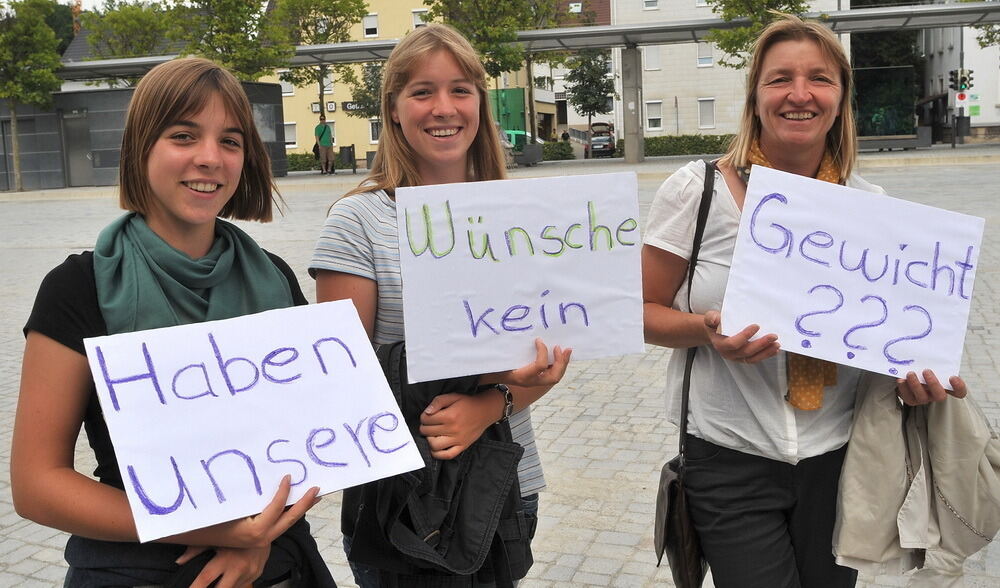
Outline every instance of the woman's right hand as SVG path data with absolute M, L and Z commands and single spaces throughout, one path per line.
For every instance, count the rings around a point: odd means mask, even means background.
M 750 340 L 760 329 L 759 325 L 750 325 L 733 335 L 727 336 L 720 334 L 721 322 L 721 314 L 715 310 L 704 313 L 704 325 L 711 344 L 716 351 L 726 360 L 749 364 L 757 363 L 776 355 L 780 349 L 776 334 L 769 334 L 752 341 Z

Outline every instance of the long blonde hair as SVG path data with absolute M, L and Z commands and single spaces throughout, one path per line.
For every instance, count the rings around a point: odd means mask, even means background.
M 393 121 L 392 116 L 396 99 L 415 71 L 428 56 L 440 50 L 446 50 L 453 56 L 464 74 L 473 82 L 480 96 L 479 123 L 476 136 L 469 150 L 470 176 L 476 181 L 502 179 L 506 176 L 504 159 L 488 100 L 485 69 L 472 46 L 461 34 L 448 25 L 432 23 L 411 32 L 394 48 L 384 67 L 381 94 L 381 119 L 383 123 L 378 149 L 369 174 L 361 184 L 346 195 L 382 189 L 391 191 L 398 187 L 421 185 L 421 179 L 415 163 L 417 155 L 407 141 L 399 124 Z
M 776 44 L 785 41 L 810 41 L 816 44 L 824 56 L 836 65 L 840 75 L 842 92 L 839 114 L 826 137 L 827 150 L 839 166 L 841 174 L 840 183 L 846 181 L 856 163 L 858 145 L 853 111 L 851 105 L 853 90 L 853 79 L 850 63 L 838 39 L 828 28 L 817 22 L 805 21 L 793 15 L 782 15 L 782 18 L 769 24 L 754 43 L 746 87 L 746 97 L 739 130 L 720 162 L 738 169 L 747 167 L 751 146 L 760 139 L 761 123 L 757 113 L 757 88 L 759 84 L 764 59 L 769 49 Z

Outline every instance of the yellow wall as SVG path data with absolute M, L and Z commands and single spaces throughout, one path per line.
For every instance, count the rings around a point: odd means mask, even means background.
M 368 120 L 349 116 L 343 111 L 342 103 L 351 100 L 349 88 L 339 81 L 335 81 L 332 92 L 324 95 L 324 103 L 321 107 L 329 123 L 333 122 L 335 151 L 345 145 L 354 145 L 356 157 L 363 162 L 367 151 L 374 151 L 378 144 L 370 140 L 370 124 Z M 378 32 L 377 36 L 364 36 L 361 23 L 352 27 L 352 39 L 357 41 L 370 40 L 399 39 L 413 29 L 413 10 L 426 11 L 422 0 L 368 0 L 369 14 L 376 14 Z M 315 83 L 306 87 L 296 87 L 291 94 L 286 94 L 283 99 L 284 123 L 295 123 L 296 146 L 287 148 L 288 153 L 310 153 L 314 142 L 314 132 L 320 114 L 312 112 L 311 105 L 319 100 L 319 89 Z M 325 102 L 336 102 L 336 110 L 328 113 Z M 278 82 L 277 76 L 270 76 L 260 81 Z M 356 66 L 358 78 L 360 78 L 360 65 Z M 286 136 L 286 141 L 290 141 L 290 137 Z

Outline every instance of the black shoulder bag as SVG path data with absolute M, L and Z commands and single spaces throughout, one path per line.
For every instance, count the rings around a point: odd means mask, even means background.
M 654 525 L 654 547 L 658 566 L 665 551 L 675 584 L 679 588 L 698 588 L 702 585 L 707 569 L 696 530 L 691 519 L 684 488 L 685 452 L 691 372 L 697 347 L 688 348 L 682 387 L 682 396 L 679 435 L 679 454 L 662 467 L 656 502 Z M 699 208 L 693 245 L 687 275 L 689 312 L 692 281 L 714 189 L 715 166 L 713 162 L 705 161 L 705 181 Z

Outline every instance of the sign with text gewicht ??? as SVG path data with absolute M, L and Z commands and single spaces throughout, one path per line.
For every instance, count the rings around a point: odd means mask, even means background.
M 755 165 L 748 187 L 723 308 L 723 333 L 732 334 L 751 324 L 760 324 L 760 334 L 775 333 L 785 350 L 896 377 L 931 369 L 947 387 L 947 377 L 958 375 L 984 224 L 983 219 L 766 168 Z

